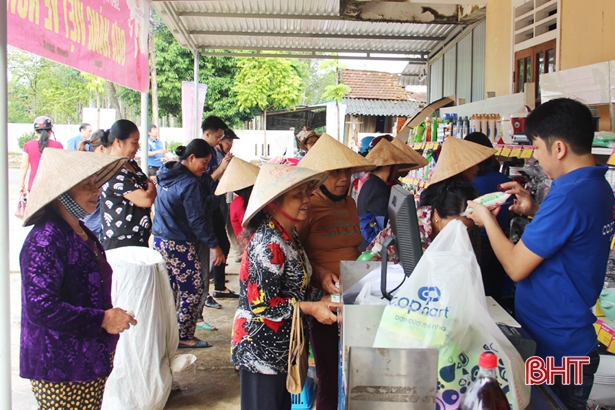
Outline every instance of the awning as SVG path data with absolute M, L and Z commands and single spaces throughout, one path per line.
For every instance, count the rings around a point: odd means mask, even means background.
M 384 116 L 405 117 L 409 117 L 415 114 L 419 109 L 421 103 L 417 101 L 398 101 L 382 100 L 360 99 L 352 99 L 348 98 L 343 100 L 346 105 L 346 114 L 351 115 Z

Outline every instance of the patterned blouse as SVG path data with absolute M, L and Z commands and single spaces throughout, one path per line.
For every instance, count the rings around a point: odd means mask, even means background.
M 114 238 L 120 241 L 127 239 L 143 242 L 147 241 L 151 232 L 151 208 L 140 208 L 123 196 L 138 189 L 147 189 L 147 177 L 142 171 L 135 160 L 131 159 L 127 163 L 137 172 L 133 172 L 123 166 L 118 173 L 101 187 L 101 206 L 103 233 L 106 238 Z
M 308 296 L 308 287 L 312 270 L 297 233 L 293 230 L 293 238 L 298 247 L 294 246 L 290 238 L 274 218 L 270 217 L 260 226 L 252 237 L 245 251 L 239 274 L 240 286 L 240 295 L 238 308 L 234 320 L 232 340 L 232 362 L 241 368 L 254 373 L 275 375 L 287 373 L 290 335 L 293 310 L 297 301 L 306 301 Z M 304 329 L 308 329 L 305 316 L 303 317 Z

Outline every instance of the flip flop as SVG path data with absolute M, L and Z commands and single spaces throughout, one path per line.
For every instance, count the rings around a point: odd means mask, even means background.
M 211 331 L 217 331 L 218 329 L 217 327 L 209 323 L 205 322 L 204 322 L 201 324 L 196 326 L 197 331 L 198 330 Z
M 209 343 L 203 340 L 198 340 L 195 344 L 191 345 L 179 344 L 178 348 L 189 348 L 187 349 L 196 348 L 206 348 L 211 347 L 213 346 Z

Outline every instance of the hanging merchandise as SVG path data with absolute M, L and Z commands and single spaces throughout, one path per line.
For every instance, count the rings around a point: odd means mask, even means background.
M 378 348 L 435 348 L 439 349 L 438 372 L 438 388 L 436 398 L 436 407 L 442 410 L 457 409 L 468 384 L 474 381 L 480 354 L 486 351 L 497 352 L 500 360 L 498 372 L 501 377 L 501 386 L 513 410 L 524 409 L 530 402 L 530 387 L 524 384 L 524 363 L 519 353 L 494 322 L 487 310 L 480 270 L 465 226 L 461 221 L 453 220 L 447 224 L 424 253 L 412 274 L 401 286 L 384 310 L 373 347 Z

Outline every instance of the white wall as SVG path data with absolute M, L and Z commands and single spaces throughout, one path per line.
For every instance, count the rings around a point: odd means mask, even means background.
M 8 123 L 8 148 L 9 152 L 20 152 L 18 144 L 18 138 L 25 133 L 29 133 L 33 131 L 33 124 Z M 54 124 L 53 129 L 56 140 L 62 143 L 66 147 L 68 140 L 73 137 L 79 134 L 79 128 L 80 124 L 72 124 L 68 125 L 64 124 Z M 183 135 L 182 128 L 170 128 L 160 127 L 159 130 L 160 139 L 164 142 L 169 141 L 183 141 Z

